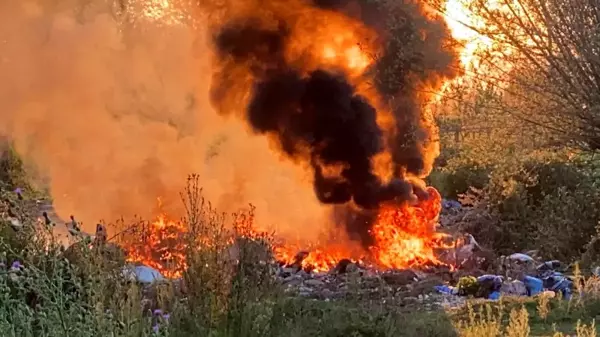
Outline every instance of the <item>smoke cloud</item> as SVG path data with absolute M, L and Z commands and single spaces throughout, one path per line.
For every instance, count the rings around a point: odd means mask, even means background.
M 253 132 L 269 137 L 283 154 L 294 161 L 311 168 L 315 195 L 321 203 L 335 205 L 335 217 L 351 234 L 356 233 L 365 244 L 369 246 L 369 229 L 378 207 L 384 203 L 401 203 L 428 197 L 422 179 L 428 175 L 437 152 L 436 128 L 425 107 L 428 97 L 422 93 L 442 84 L 440 79 L 452 77 L 453 54 L 442 44 L 447 36 L 443 23 L 432 21 L 417 4 L 405 4 L 399 8 L 384 1 L 366 6 L 364 2 L 336 1 L 316 1 L 313 5 L 303 2 L 285 7 L 275 0 L 261 4 L 260 11 L 249 11 L 236 16 L 219 27 L 213 39 L 221 67 L 213 79 L 212 100 L 224 115 L 232 112 L 226 105 L 247 106 L 241 117 L 247 121 Z M 355 46 L 366 36 L 380 43 L 383 47 L 363 45 L 360 53 L 378 53 L 357 76 L 352 66 L 354 60 L 343 59 L 331 63 L 328 54 L 347 53 L 355 48 L 350 44 L 340 45 L 336 51 L 329 53 L 327 42 L 320 42 L 319 38 L 333 41 L 350 32 Z M 361 84 L 373 81 L 376 92 L 365 93 Z M 312 30 L 306 28 L 305 22 L 311 22 Z
M 257 206 L 257 222 L 290 237 L 298 236 L 309 239 L 327 219 L 327 210 L 315 199 L 306 172 L 271 151 L 268 139 L 252 136 L 241 121 L 222 117 L 215 113 L 209 99 L 212 71 L 212 55 L 204 20 L 196 14 L 196 5 L 172 1 L 168 8 L 155 1 L 57 1 L 0 1 L 0 72 L 3 76 L 0 85 L 0 134 L 11 139 L 29 167 L 35 167 L 49 185 L 57 212 L 65 220 L 72 213 L 91 232 L 98 220 L 114 221 L 122 216 L 128 219 L 137 214 L 147 219 L 153 215 L 159 196 L 173 217 L 181 214 L 179 193 L 184 187 L 187 174 L 198 173 L 207 199 L 221 211 L 235 211 L 251 203 Z

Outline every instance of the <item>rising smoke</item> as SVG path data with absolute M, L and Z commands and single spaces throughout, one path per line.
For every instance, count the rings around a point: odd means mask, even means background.
M 437 156 L 436 129 L 425 109 L 426 97 L 419 91 L 440 85 L 440 78 L 453 76 L 450 66 L 454 59 L 452 52 L 445 50 L 443 43 L 445 28 L 441 22 L 429 21 L 418 6 L 410 3 L 400 7 L 389 7 L 385 1 L 373 2 L 319 0 L 312 4 L 283 6 L 276 0 L 263 4 L 260 11 L 251 11 L 225 22 L 214 35 L 214 42 L 221 67 L 213 79 L 212 100 L 224 115 L 232 111 L 225 106 L 234 102 L 236 106 L 246 106 L 242 115 L 255 133 L 269 137 L 288 158 L 308 165 L 313 175 L 313 188 L 320 203 L 336 205 L 336 219 L 345 224 L 347 230 L 369 245 L 369 228 L 378 207 L 385 203 L 401 203 L 427 197 L 422 180 L 430 172 L 433 159 Z M 318 46 L 305 44 L 305 49 L 293 56 L 302 40 L 313 40 L 315 34 L 301 28 L 304 21 L 312 21 L 314 31 L 327 34 L 332 41 L 339 34 L 350 31 L 355 33 L 355 45 L 361 41 L 361 30 L 375 31 L 383 47 L 370 66 L 357 79 L 344 62 L 329 62 Z M 360 83 L 373 80 L 377 95 L 368 97 L 361 93 Z M 376 165 L 377 156 L 390 158 L 391 178 Z M 339 18 L 342 13 L 341 30 L 325 28 L 333 18 Z M 240 90 L 250 95 L 237 102 Z M 429 29 L 420 37 L 424 27 Z M 390 20 L 403 19 L 396 23 Z
M 254 29 L 251 21 L 226 27 L 216 36 L 216 45 L 223 59 L 231 56 L 233 65 L 244 63 L 250 67 L 255 82 L 252 89 L 253 95 L 247 109 L 246 117 L 255 132 L 274 136 L 285 153 L 291 158 L 306 155 L 314 174 L 314 187 L 318 199 L 324 204 L 342 204 L 352 201 L 364 208 L 374 208 L 382 201 L 400 195 L 389 185 L 384 185 L 371 169 L 371 158 L 383 150 L 382 132 L 376 122 L 376 111 L 345 79 L 342 75 L 322 70 L 318 70 L 305 74 L 286 63 L 283 50 L 288 43 L 287 29 L 282 22 L 276 31 Z M 342 168 L 338 176 L 326 177 L 323 166 L 338 166 Z M 217 93 L 214 98 L 217 102 L 228 97 Z M 216 93 L 228 91 L 226 87 L 217 87 Z M 215 83 L 224 83 L 217 79 Z

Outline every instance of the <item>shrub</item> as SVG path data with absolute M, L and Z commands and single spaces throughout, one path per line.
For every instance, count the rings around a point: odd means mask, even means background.
M 489 179 L 489 170 L 473 166 L 462 166 L 457 168 L 447 168 L 435 170 L 433 171 L 428 179 L 429 184 L 439 190 L 444 197 L 456 200 L 460 195 L 465 193 L 472 187 L 480 189 L 485 187 Z
M 512 167 L 493 171 L 485 188 L 468 192 L 462 199 L 476 206 L 464 211 L 459 221 L 463 229 L 471 233 L 483 244 L 501 254 L 505 254 L 532 249 L 539 249 L 543 256 L 568 261 L 578 259 L 585 250 L 585 245 L 596 232 L 596 227 L 600 218 L 600 193 L 591 173 L 568 162 L 528 162 L 519 167 Z
M 11 191 L 17 188 L 28 189 L 32 189 L 27 178 L 26 171 L 23 162 L 12 145 L 8 144 L 6 146 L 0 147 L 0 186 Z

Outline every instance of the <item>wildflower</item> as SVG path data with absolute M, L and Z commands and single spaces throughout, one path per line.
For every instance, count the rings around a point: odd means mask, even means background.
M 17 260 L 13 262 L 10 269 L 14 271 L 19 270 L 20 270 L 24 267 L 23 266 L 20 262 L 20 261 Z
M 155 318 L 155 324 L 151 327 L 154 332 L 154 333 L 158 333 L 161 328 L 161 324 L 168 324 L 169 319 L 171 314 L 165 313 L 160 309 L 156 309 L 153 311 L 153 315 Z
M 21 271 L 23 267 L 23 266 L 18 260 L 13 262 L 9 271 L 9 277 L 12 282 L 18 282 L 20 279 L 19 275 L 17 275 L 17 272 Z

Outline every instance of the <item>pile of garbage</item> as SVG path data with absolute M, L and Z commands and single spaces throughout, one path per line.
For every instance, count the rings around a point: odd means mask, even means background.
M 566 267 L 559 261 L 555 260 L 538 263 L 531 255 L 516 253 L 506 257 L 500 257 L 499 274 L 487 274 L 479 276 L 462 276 L 454 286 L 446 285 L 435 286 L 436 292 L 458 296 L 470 296 L 494 300 L 504 296 L 534 296 L 545 293 L 551 296 L 558 295 L 567 300 L 571 298 L 575 285 L 575 277 L 565 274 Z
M 422 304 L 428 308 L 443 306 L 457 307 L 463 304 L 466 298 L 473 297 L 495 300 L 503 296 L 535 296 L 545 292 L 552 296 L 558 295 L 567 300 L 572 296 L 575 283 L 574 278 L 566 274 L 567 266 L 556 260 L 543 262 L 536 257 L 534 252 L 529 254 L 519 253 L 492 259 L 486 250 L 480 247 L 471 235 L 465 235 L 459 246 L 446 259 L 457 262 L 455 269 L 446 266 L 426 267 L 419 269 L 391 270 L 379 270 L 348 260 L 341 260 L 338 266 L 327 272 L 313 272 L 305 270 L 299 265 L 276 265 L 273 276 L 289 295 L 326 301 L 347 298 L 348 296 L 364 298 L 371 300 L 394 301 L 397 305 Z M 124 275 L 141 283 L 152 283 L 164 281 L 165 277 L 157 271 L 145 266 L 131 266 Z
M 339 300 L 349 298 L 376 301 L 401 307 L 406 306 L 417 306 L 424 309 L 433 309 L 441 307 L 458 307 L 465 303 L 463 298 L 444 293 L 435 293 L 435 287 L 448 282 L 452 280 L 451 270 L 444 268 L 430 268 L 426 270 L 409 269 L 399 270 L 394 269 L 386 270 L 380 270 L 369 268 L 358 263 L 348 262 L 343 268 L 337 267 L 327 272 L 307 272 L 301 269 L 288 266 L 280 267 L 276 277 L 288 295 L 324 301 Z

